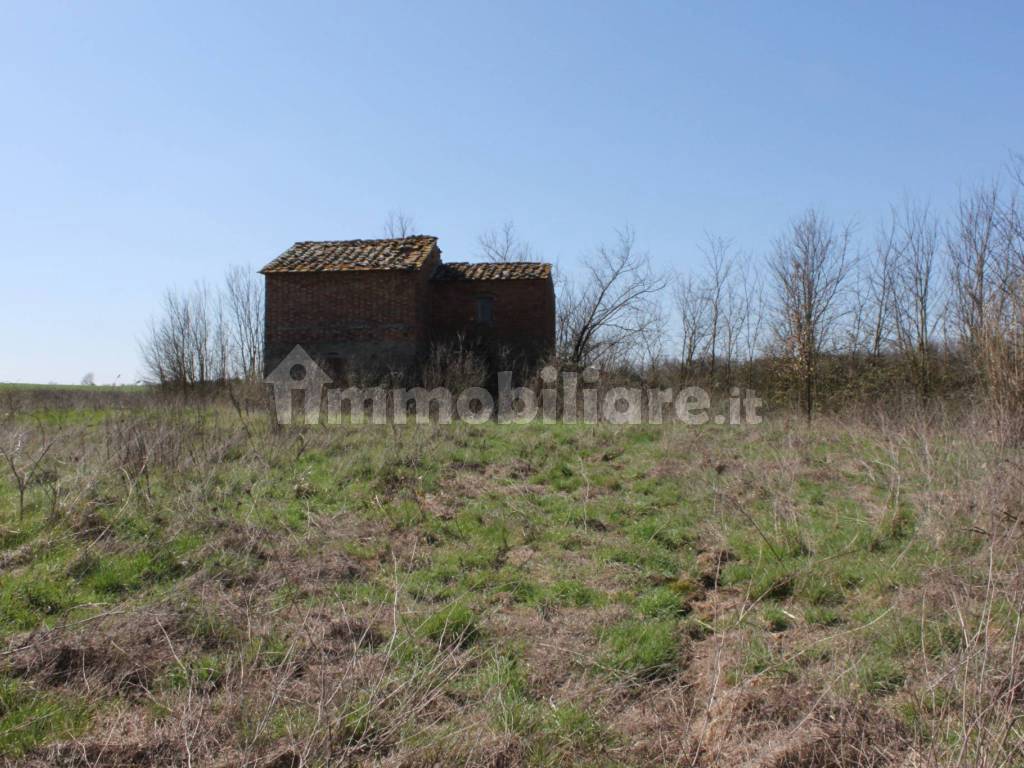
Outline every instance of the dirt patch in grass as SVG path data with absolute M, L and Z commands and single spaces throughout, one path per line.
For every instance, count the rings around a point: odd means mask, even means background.
M 712 589 L 717 588 L 723 569 L 727 563 L 736 560 L 736 556 L 726 548 L 714 548 L 700 552 L 697 556 L 695 564 L 698 576 L 705 588 Z
M 677 458 L 669 457 L 658 461 L 650 473 L 651 477 L 658 479 L 671 479 L 682 478 L 692 470 L 692 464 Z
M 750 768 L 832 768 L 903 765 L 909 742 L 899 723 L 890 715 L 864 704 L 837 701 L 829 692 L 806 685 L 793 685 L 759 678 L 733 687 L 726 685 L 724 672 L 739 649 L 716 637 L 699 644 L 683 678 L 647 690 L 611 718 L 612 728 L 623 736 L 630 759 L 636 763 L 709 766 L 729 765 Z
M 556 695 L 568 685 L 572 686 L 571 679 L 582 677 L 598 658 L 597 632 L 598 628 L 617 622 L 629 614 L 626 608 L 614 605 L 602 608 L 564 608 L 551 611 L 545 616 L 539 609 L 520 606 L 512 607 L 491 618 L 487 626 L 497 638 L 521 648 L 530 691 L 539 698 Z
M 38 750 L 25 758 L 20 764 L 30 768 L 135 768 L 139 766 L 164 766 L 171 768 L 188 765 L 188 755 L 180 744 L 169 742 L 141 743 L 111 743 L 110 739 L 98 740 L 90 739 L 76 742 L 54 744 L 47 748 Z
M 521 546 L 510 549 L 505 556 L 505 564 L 515 567 L 525 567 L 537 554 L 536 550 L 528 546 Z
M 428 515 L 435 517 L 441 520 L 450 520 L 454 518 L 458 511 L 458 506 L 453 498 L 448 495 L 427 493 L 419 497 L 420 508 Z
M 514 458 L 507 462 L 490 464 L 483 469 L 484 476 L 495 481 L 520 481 L 530 476 L 536 470 L 529 461 L 519 458 Z
M 454 471 L 442 477 L 440 494 L 435 495 L 435 501 L 452 506 L 457 510 L 465 500 L 475 499 L 498 489 L 522 493 L 544 493 L 549 491 L 544 485 L 531 484 L 525 481 L 534 473 L 534 466 L 524 459 L 513 458 L 506 462 L 497 462 L 486 465 L 474 464 L 453 466 Z
M 48 687 L 68 686 L 90 691 L 102 689 L 131 696 L 145 695 L 159 675 L 175 659 L 166 628 L 174 632 L 177 617 L 169 612 L 120 615 L 101 622 L 91 623 L 76 629 L 54 629 L 14 638 L 10 655 L 4 659 L 3 668 L 13 676 L 26 678 Z
M 856 703 L 847 702 L 839 703 L 826 692 L 804 684 L 792 685 L 757 679 L 723 691 L 708 707 L 706 725 L 696 734 L 692 749 L 704 765 L 741 765 L 753 768 L 826 768 L 830 766 L 886 766 L 898 764 L 906 748 L 905 737 L 896 721 L 878 710 Z
M 349 581 L 360 577 L 365 573 L 365 569 L 358 561 L 344 553 L 331 550 L 305 553 L 299 552 L 283 555 L 267 568 L 263 578 L 272 583 L 278 579 L 302 588 L 306 594 L 316 594 L 337 583 Z

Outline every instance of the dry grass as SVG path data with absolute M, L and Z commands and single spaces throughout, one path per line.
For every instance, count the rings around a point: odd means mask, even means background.
M 16 477 L 0 483 L 0 752 L 9 765 L 485 765 L 1012 766 L 1024 763 L 1024 658 L 1022 654 L 1024 455 L 989 431 L 929 414 L 899 421 L 821 420 L 812 427 L 779 417 L 757 428 L 454 425 L 272 430 L 262 416 L 209 405 L 173 405 L 138 401 L 94 410 L 23 406 L 5 418 L 0 440 L 27 461 L 48 444 L 20 515 Z

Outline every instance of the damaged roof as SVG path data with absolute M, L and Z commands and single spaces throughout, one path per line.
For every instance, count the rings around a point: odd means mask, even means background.
M 297 242 L 287 250 L 260 270 L 262 274 L 275 273 L 349 271 L 414 270 L 421 267 L 436 246 L 437 238 L 432 236 L 417 235 L 401 238 L 367 240 L 327 241 L 307 241 Z
M 432 275 L 433 280 L 447 281 L 470 280 L 505 280 L 528 279 L 547 279 L 551 277 L 551 265 L 546 263 L 524 262 L 476 263 L 454 262 L 439 264 Z

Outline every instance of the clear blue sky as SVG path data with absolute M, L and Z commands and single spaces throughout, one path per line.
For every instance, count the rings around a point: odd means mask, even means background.
M 567 266 L 627 222 L 662 267 L 692 265 L 705 230 L 727 235 L 752 254 L 762 252 L 787 221 L 811 205 L 869 230 L 888 204 L 909 192 L 941 208 L 951 204 L 958 187 L 996 176 L 1013 148 L 1024 152 L 1024 4 L 1016 3 L 441 2 L 235 3 L 33 2 L 0 4 L 0 329 L 0 381 L 75 382 L 92 370 L 100 383 L 139 376 L 137 342 L 156 301 L 167 286 L 217 280 L 229 264 L 261 266 L 296 240 L 377 236 L 390 209 L 412 214 L 420 231 L 438 236 L 447 259 L 472 259 L 479 232 L 510 218 L 541 255 Z

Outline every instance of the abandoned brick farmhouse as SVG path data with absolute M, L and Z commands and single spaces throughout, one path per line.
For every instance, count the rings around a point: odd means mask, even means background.
M 333 377 L 353 372 L 407 369 L 423 359 L 431 345 L 461 337 L 491 355 L 500 351 L 509 359 L 532 362 L 554 347 L 555 305 L 551 266 L 543 263 L 443 263 L 436 236 L 413 236 L 394 239 L 298 242 L 259 271 L 265 276 L 265 369 L 271 371 L 297 344 L 328 366 Z

